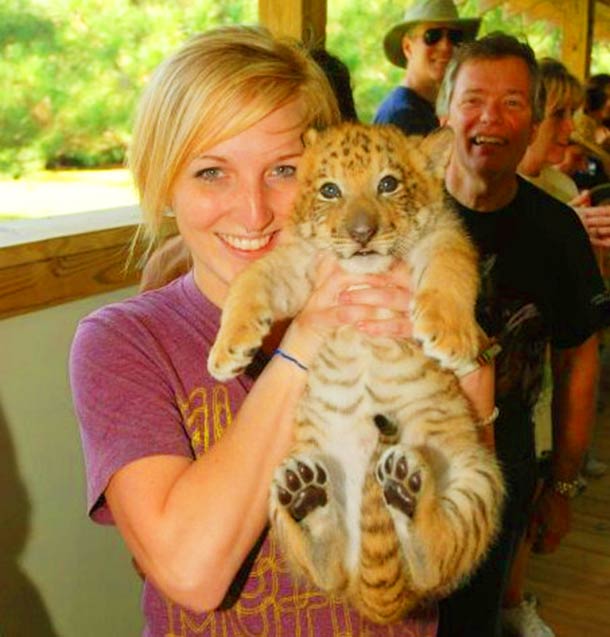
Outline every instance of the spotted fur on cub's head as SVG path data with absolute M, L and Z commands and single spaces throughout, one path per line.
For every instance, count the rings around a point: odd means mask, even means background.
M 298 174 L 300 187 L 292 219 L 299 235 L 313 239 L 319 249 L 332 249 L 348 269 L 363 271 L 378 271 L 386 268 L 391 260 L 421 236 L 436 219 L 439 207 L 446 206 L 442 177 L 450 145 L 451 133 L 448 128 L 426 138 L 417 136 L 407 137 L 396 127 L 346 123 L 320 132 L 310 129 L 304 137 L 306 149 L 299 165 Z

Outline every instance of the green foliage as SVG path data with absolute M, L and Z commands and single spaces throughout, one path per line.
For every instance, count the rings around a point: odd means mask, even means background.
M 135 103 L 150 73 L 164 57 L 181 45 L 191 34 L 217 25 L 242 22 L 252 23 L 257 21 L 257 2 L 253 0 L 60 0 L 2 0 L 0 9 L 0 172 L 18 176 L 30 170 L 45 167 L 76 166 L 89 167 L 121 163 L 124 159 Z M 383 36 L 391 26 L 401 21 L 406 3 L 389 0 L 328 0 L 327 48 L 345 62 L 351 71 L 356 105 L 362 121 L 370 121 L 383 97 L 402 80 L 403 71 L 385 60 L 382 45 Z M 484 13 L 481 34 L 502 29 L 528 41 L 539 55 L 558 55 L 560 34 L 543 23 L 526 23 L 522 16 L 508 16 L 500 7 Z M 464 0 L 459 3 L 462 15 L 476 16 L 479 12 L 477 0 Z
M 355 101 L 359 117 L 364 121 L 371 121 L 378 105 L 389 91 L 401 81 L 403 70 L 390 64 L 385 58 L 382 41 L 385 34 L 394 24 L 401 21 L 405 5 L 394 0 L 379 0 L 375 3 L 365 0 L 328 0 L 328 13 L 326 46 L 329 51 L 343 60 L 350 70 Z
M 121 163 L 124 158 L 135 102 L 152 69 L 167 55 L 192 34 L 220 24 L 256 21 L 256 4 L 250 0 L 233 0 L 229 3 L 181 0 L 55 0 L 3 0 L 0 7 L 0 172 L 17 176 L 32 169 L 63 166 L 94 166 Z

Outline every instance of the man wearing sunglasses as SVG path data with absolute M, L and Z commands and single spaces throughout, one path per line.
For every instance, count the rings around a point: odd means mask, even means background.
M 385 55 L 392 64 L 406 69 L 402 85 L 394 89 L 382 103 L 375 117 L 375 123 L 389 123 L 397 125 L 407 134 L 426 134 L 438 127 L 439 123 L 433 107 L 447 66 L 452 56 L 454 48 L 463 42 L 475 38 L 480 24 L 480 18 L 460 18 L 453 0 L 417 0 L 405 13 L 403 22 L 393 27 L 384 38 Z

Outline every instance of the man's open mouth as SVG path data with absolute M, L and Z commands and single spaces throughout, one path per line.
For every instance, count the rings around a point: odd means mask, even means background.
M 475 145 L 491 145 L 500 146 L 505 145 L 506 141 L 502 138 L 494 136 L 482 135 L 477 135 L 472 138 L 472 143 Z

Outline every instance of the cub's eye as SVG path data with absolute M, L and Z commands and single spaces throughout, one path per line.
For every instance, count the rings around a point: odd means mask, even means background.
M 326 182 L 320 187 L 319 191 L 323 198 L 328 199 L 336 199 L 341 197 L 341 191 L 339 187 L 334 183 L 330 182 Z
M 391 175 L 387 175 L 382 178 L 378 184 L 377 189 L 378 193 L 381 194 L 394 192 L 398 187 L 399 183 L 397 179 Z

